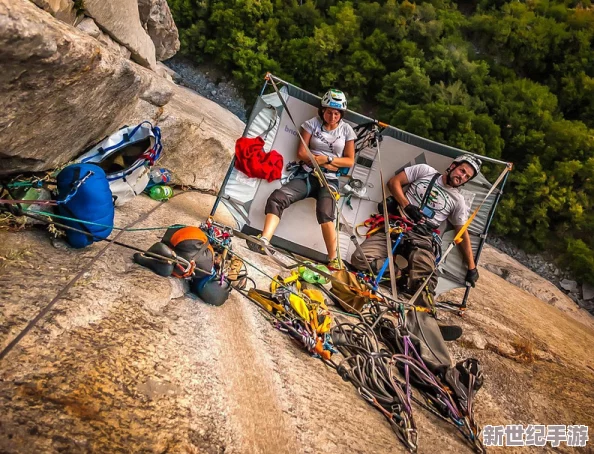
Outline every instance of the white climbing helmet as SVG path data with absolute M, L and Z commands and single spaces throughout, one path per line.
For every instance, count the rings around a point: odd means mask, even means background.
M 477 157 L 473 155 L 469 154 L 462 154 L 454 159 L 452 162 L 452 165 L 458 166 L 463 163 L 467 163 L 472 167 L 474 171 L 474 175 L 469 179 L 471 179 L 477 176 L 480 170 L 482 165 L 482 161 Z
M 323 108 L 331 108 L 343 111 L 347 110 L 347 100 L 345 95 L 342 91 L 334 89 L 329 89 L 325 94 L 322 99 L 321 104 Z

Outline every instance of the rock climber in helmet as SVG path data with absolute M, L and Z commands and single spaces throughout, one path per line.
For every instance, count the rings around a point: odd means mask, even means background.
M 328 184 L 336 191 L 338 190 L 338 172 L 340 168 L 352 167 L 354 163 L 356 133 L 351 126 L 342 119 L 347 108 L 347 98 L 341 90 L 331 89 L 324 94 L 317 115 L 301 125 L 300 132 L 316 161 L 323 171 Z M 321 228 L 329 259 L 328 268 L 337 269 L 341 266 L 337 254 L 337 238 L 334 224 L 335 216 L 335 203 L 332 195 L 313 173 L 314 168 L 304 145 L 300 142 L 297 151 L 297 157 L 300 165 L 288 181 L 269 196 L 265 209 L 265 224 L 259 239 L 265 243 L 269 243 L 280 221 L 284 210 L 294 203 L 309 197 L 316 198 L 316 216 Z M 262 253 L 261 247 L 254 243 L 248 242 L 249 248 Z

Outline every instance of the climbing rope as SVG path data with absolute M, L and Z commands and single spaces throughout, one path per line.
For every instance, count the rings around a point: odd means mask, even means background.
M 456 426 L 473 445 L 478 452 L 482 452 L 482 446 L 478 437 L 480 430 L 473 417 L 473 393 L 469 394 L 466 407 L 461 409 L 454 396 L 426 366 L 405 329 L 405 307 L 417 312 L 411 303 L 401 302 L 379 292 L 378 299 L 370 302 L 366 311 L 347 315 L 357 319 L 357 323 L 337 322 L 323 343 L 312 335 L 310 328 L 294 313 L 287 310 L 283 313 L 263 310 L 278 329 L 287 333 L 311 353 L 316 354 L 345 379 L 353 383 L 361 397 L 383 414 L 398 437 L 407 448 L 414 452 L 418 446 L 418 435 L 413 413 L 413 402 Z M 49 312 L 56 303 L 105 252 L 113 243 L 163 260 L 172 261 L 183 265 L 188 263 L 161 256 L 118 241 L 119 237 L 126 231 L 140 231 L 131 227 L 145 219 L 159 207 L 161 203 L 131 224 L 121 229 L 114 239 L 108 240 L 108 244 L 78 273 L 0 354 L 1 361 L 33 327 Z M 227 255 L 242 260 L 242 267 L 250 266 L 274 282 L 289 295 L 295 294 L 312 304 L 306 295 L 299 294 L 289 285 L 266 272 L 231 249 L 231 236 L 245 237 L 230 228 L 209 220 L 200 227 L 207 231 L 209 239 L 222 253 L 220 280 L 226 279 L 222 272 Z M 48 220 L 45 213 L 40 215 L 24 212 L 26 216 L 91 236 L 92 234 L 69 226 Z M 333 276 L 269 246 L 274 251 L 332 280 Z M 328 352 L 333 345 L 345 357 L 337 363 L 331 359 Z M 249 290 L 231 287 L 262 308 Z M 414 383 L 420 389 L 424 402 L 414 396 L 411 388 Z M 469 390 L 473 385 L 471 376 Z M 250 278 L 254 288 L 256 283 Z

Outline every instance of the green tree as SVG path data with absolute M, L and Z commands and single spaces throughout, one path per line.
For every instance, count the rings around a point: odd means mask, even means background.
M 361 107 L 407 131 L 450 145 L 516 163 L 492 227 L 534 250 L 549 248 L 585 279 L 594 280 L 591 257 L 594 247 L 594 60 L 592 53 L 594 38 L 594 11 L 589 0 L 533 0 L 525 2 L 506 0 L 474 0 L 463 2 L 436 0 L 418 2 L 409 0 L 168 0 L 180 33 L 183 54 L 193 60 L 214 62 L 234 77 L 249 101 L 257 93 L 268 70 L 319 95 L 331 86 L 346 90 L 352 107 Z M 485 166 L 486 175 L 493 177 L 500 171 L 494 166 Z

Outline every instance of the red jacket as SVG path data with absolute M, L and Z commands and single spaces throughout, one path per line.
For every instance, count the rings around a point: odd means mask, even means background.
M 235 168 L 244 173 L 249 177 L 265 179 L 270 182 L 281 178 L 283 167 L 283 157 L 277 151 L 273 150 L 268 153 L 264 152 L 263 146 L 265 142 L 261 137 L 250 138 L 242 137 L 236 141 L 235 152 Z

